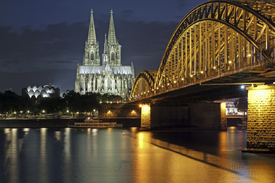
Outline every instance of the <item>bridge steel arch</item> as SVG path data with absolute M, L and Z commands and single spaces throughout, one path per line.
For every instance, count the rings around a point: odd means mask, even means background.
M 259 1 L 228 1 L 209 1 L 199 5 L 190 11 L 182 20 L 174 32 L 169 42 L 162 59 L 155 79 L 153 88 L 154 94 L 206 81 L 234 73 L 240 72 L 249 69 L 267 64 L 274 64 L 275 30 L 275 2 Z M 134 90 L 138 87 L 134 83 L 132 91 L 132 98 L 139 98 L 138 96 L 146 90 Z
M 143 96 L 147 96 L 153 94 L 154 90 L 153 88 L 154 86 L 154 82 L 156 77 L 157 71 L 155 70 L 143 70 L 145 71 L 141 71 L 137 76 L 133 84 L 132 90 L 131 92 L 131 96 L 136 96 L 136 98 L 139 98 Z

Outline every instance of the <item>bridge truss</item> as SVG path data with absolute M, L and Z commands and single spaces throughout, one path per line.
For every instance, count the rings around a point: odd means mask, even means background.
M 131 93 L 131 98 L 135 99 L 160 93 L 208 81 L 217 78 L 241 72 L 255 68 L 274 64 L 275 32 L 275 2 L 259 1 L 208 1 L 196 7 L 187 14 L 176 28 L 169 42 L 162 59 L 158 71 L 142 71 L 136 78 Z

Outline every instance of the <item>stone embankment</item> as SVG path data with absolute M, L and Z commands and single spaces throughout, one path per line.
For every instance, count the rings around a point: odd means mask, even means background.
M 68 124 L 72 124 L 75 122 L 80 122 L 84 121 L 84 119 L 80 119 L 76 118 L 77 119 L 0 119 L 0 128 L 37 128 L 50 127 L 63 128 L 68 126 Z

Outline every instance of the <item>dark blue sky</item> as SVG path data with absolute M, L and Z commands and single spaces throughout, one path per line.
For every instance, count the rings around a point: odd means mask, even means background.
M 74 89 L 74 85 L 76 72 L 76 66 L 78 62 L 82 65 L 82 59 L 84 51 L 84 44 L 87 38 L 90 12 L 93 8 L 97 38 L 100 44 L 100 57 L 103 49 L 104 34 L 108 32 L 108 28 L 111 8 L 114 12 L 114 18 L 117 38 L 122 46 L 122 65 L 128 65 L 132 62 L 134 63 L 136 75 L 142 70 L 157 70 L 168 42 L 176 27 L 181 20 L 191 9 L 206 1 L 198 0 L 142 0 L 136 1 L 122 0 L 118 1 L 112 0 L 49 0 L 45 1 L 37 0 L 2 0 L 0 6 L 0 93 L 11 88 L 17 93 L 21 95 L 21 89 L 28 86 L 38 86 L 47 84 L 50 82 L 62 90 Z

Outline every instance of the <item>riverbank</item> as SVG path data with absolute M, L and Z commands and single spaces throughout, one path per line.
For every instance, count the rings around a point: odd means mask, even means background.
M 84 117 L 83 119 L 77 118 L 57 119 L 42 119 L 36 118 L 38 119 L 1 119 L 0 122 L 0 128 L 34 128 L 51 127 L 64 128 L 68 126 L 69 124 L 73 124 L 75 122 L 80 122 L 84 121 Z
M 65 128 L 69 126 L 67 125 L 73 125 L 75 121 L 76 122 L 84 122 L 84 118 L 67 118 L 55 119 L 35 118 L 21 118 L 17 119 L 13 118 L 8 118 L 10 119 L 0 119 L 0 128 Z M 118 124 L 123 124 L 123 127 L 127 128 L 130 127 L 140 127 L 140 119 L 127 119 L 129 120 L 123 119 L 112 119 L 114 120 L 107 119 L 103 119 L 102 122 L 115 122 Z

